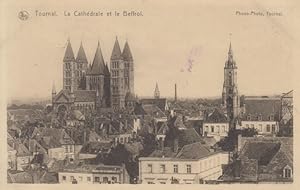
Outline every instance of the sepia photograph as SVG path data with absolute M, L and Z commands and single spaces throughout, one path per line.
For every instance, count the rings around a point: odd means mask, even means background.
M 94 185 L 113 184 L 150 184 L 209 185 L 214 186 L 240 184 L 293 184 L 296 178 L 294 162 L 294 71 L 295 38 L 292 29 L 294 24 L 291 1 L 266 1 L 262 3 L 248 1 L 244 3 L 234 0 L 226 2 L 209 1 L 190 1 L 159 2 L 143 0 L 125 1 L 94 1 L 84 2 L 64 0 L 59 2 L 30 0 L 22 1 L 2 1 L 2 7 L 4 17 L 1 56 L 1 95 L 5 100 L 3 115 L 5 119 L 2 129 L 3 157 L 1 163 L 1 172 L 6 184 L 44 184 L 48 186 L 72 184 Z

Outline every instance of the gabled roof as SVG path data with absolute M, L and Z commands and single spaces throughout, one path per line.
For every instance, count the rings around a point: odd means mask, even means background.
M 93 62 L 91 68 L 91 69 L 88 74 L 91 75 L 104 75 L 105 70 L 104 61 L 102 53 L 100 46 L 100 43 L 98 42 L 97 50 L 96 51 Z
M 167 105 L 167 99 L 165 98 L 152 98 L 154 99 L 148 98 L 150 99 L 141 99 L 140 102 L 144 105 L 148 104 L 152 104 L 158 106 L 160 110 L 161 108 L 162 112 L 163 110 L 164 112 Z
M 161 110 L 158 106 L 149 104 L 145 104 L 147 105 L 142 105 L 143 108 L 147 115 L 150 115 L 156 117 L 166 117 L 166 115 Z
M 259 117 L 261 116 L 261 120 L 264 121 L 268 121 L 270 120 L 269 116 L 274 116 L 274 120 L 279 120 L 279 115 L 281 104 L 280 98 L 270 98 L 266 97 L 256 98 L 248 98 L 246 96 L 244 101 L 245 107 L 245 114 L 243 114 L 242 119 L 243 120 L 250 120 L 246 118 L 249 116 L 251 121 L 256 121 L 260 119 Z
M 74 92 L 75 98 L 75 102 L 95 102 L 96 98 L 96 91 L 94 90 L 75 90 Z
M 127 41 L 126 41 L 122 54 L 123 60 L 128 61 L 133 61 L 133 58 L 131 53 L 130 48 Z
M 80 151 L 81 154 L 97 154 L 101 152 L 102 151 L 106 151 L 106 152 L 110 150 L 112 145 L 112 143 L 108 141 L 104 141 L 100 142 L 89 142 L 82 147 Z
M 117 60 L 122 59 L 122 55 L 119 43 L 117 37 L 112 51 L 111 58 L 111 60 Z
M 228 120 L 225 114 L 220 111 L 222 110 L 216 109 L 208 116 L 208 118 L 203 122 L 210 123 L 227 123 L 228 121 Z
M 68 40 L 67 45 L 67 46 L 64 57 L 63 62 L 75 61 L 74 55 L 70 41 L 71 40 Z
M 76 61 L 77 62 L 84 63 L 88 63 L 86 55 L 83 47 L 82 43 L 81 41 L 80 47 L 77 54 Z
M 210 154 L 214 154 L 214 152 L 212 152 L 205 146 L 200 142 L 196 142 L 196 143 L 189 144 L 184 146 L 181 150 L 177 155 L 176 158 L 185 159 L 200 159 L 212 155 Z
M 105 64 L 104 73 L 105 76 L 110 76 L 110 72 L 108 67 L 107 64 Z

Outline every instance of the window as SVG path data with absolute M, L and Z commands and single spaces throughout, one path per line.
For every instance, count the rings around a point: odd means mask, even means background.
M 70 152 L 73 152 L 73 146 L 71 144 L 69 148 Z
M 259 124 L 259 130 L 261 133 L 263 129 L 262 128 L 262 124 Z
M 291 178 L 292 176 L 292 172 L 290 168 L 285 168 L 283 173 L 284 173 L 283 177 L 286 178 Z
M 68 153 L 68 146 L 66 144 L 65 148 L 65 152 Z
M 62 176 L 62 180 L 66 181 L 64 180 L 66 180 L 66 176 Z
M 191 165 L 187 165 L 187 173 L 189 173 L 190 175 L 191 171 Z
M 103 177 L 103 183 L 108 183 L 108 177 Z
M 251 116 L 249 114 L 247 117 L 248 122 L 250 119 L 251 121 Z
M 87 177 L 87 181 L 91 181 L 91 177 Z
M 165 173 L 165 166 L 166 165 L 162 164 L 160 166 L 160 173 Z
M 251 124 L 251 128 L 254 128 L 254 124 Z
M 225 126 L 223 124 L 222 128 L 222 132 L 225 132 Z
M 79 176 L 79 181 L 82 181 L 83 179 L 83 177 L 81 176 Z
M 112 181 L 113 183 L 117 183 L 117 177 L 112 177 Z
M 205 131 L 208 132 L 209 131 L 209 127 L 207 126 L 205 126 Z
M 178 165 L 174 165 L 173 167 L 174 173 L 178 173 Z
M 156 184 L 154 182 L 150 181 L 149 180 L 148 184 Z
M 213 134 L 214 130 L 214 126 L 211 126 L 211 131 Z
M 274 115 L 271 115 L 269 118 L 270 121 L 273 121 L 274 119 Z
M 272 124 L 272 132 L 274 133 L 276 129 L 275 124 Z
M 270 132 L 270 126 L 271 125 L 267 124 L 266 129 L 267 132 Z
M 70 181 L 72 182 L 74 180 L 74 176 L 70 176 Z
M 100 182 L 100 177 L 95 177 L 95 182 Z
M 217 125 L 216 128 L 216 132 L 220 132 L 220 126 Z
M 249 124 L 246 124 L 246 128 L 249 128 Z
M 152 164 L 148 164 L 148 172 L 150 173 L 154 172 L 152 170 Z

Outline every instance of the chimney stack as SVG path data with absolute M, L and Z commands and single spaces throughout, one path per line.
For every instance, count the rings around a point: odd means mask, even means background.
M 173 152 L 176 153 L 177 153 L 179 148 L 178 145 L 179 147 L 178 142 L 178 138 L 175 138 L 173 144 Z
M 164 140 L 161 136 L 159 139 L 159 145 L 161 150 L 163 151 L 164 149 Z
M 175 82 L 175 97 L 174 98 L 176 103 L 177 101 L 177 84 Z

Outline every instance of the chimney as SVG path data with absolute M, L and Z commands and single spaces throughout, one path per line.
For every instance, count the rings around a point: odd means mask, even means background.
M 161 147 L 159 147 L 163 152 L 164 148 L 164 141 L 163 137 L 160 137 L 159 140 L 159 146 Z
M 173 142 L 173 152 L 176 153 L 177 153 L 179 148 L 178 145 L 179 147 L 178 142 L 178 138 L 175 138 Z
M 242 135 L 240 134 L 238 134 L 237 144 L 238 148 L 237 152 L 238 151 L 239 153 L 242 147 Z
M 177 101 L 177 84 L 175 82 L 175 97 L 174 98 L 176 103 Z
M 83 144 L 85 144 L 87 140 L 87 137 L 86 130 L 84 130 L 83 135 Z

